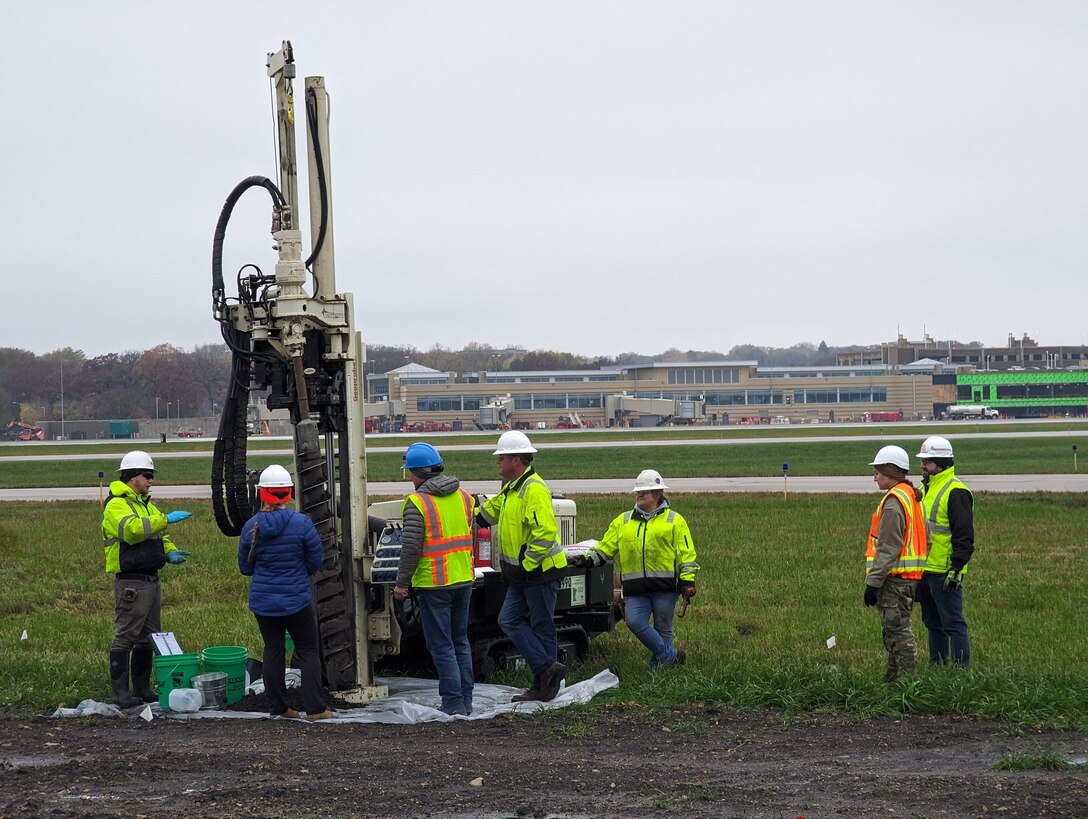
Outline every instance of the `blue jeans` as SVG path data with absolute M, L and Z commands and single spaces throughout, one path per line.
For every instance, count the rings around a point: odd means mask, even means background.
M 673 619 L 678 593 L 670 591 L 631 596 L 625 599 L 625 620 L 629 629 L 651 652 L 651 667 L 676 663 L 677 652 L 673 645 Z M 651 614 L 653 619 L 652 628 L 650 624 Z
M 955 666 L 966 668 L 970 660 L 970 648 L 967 625 L 963 612 L 963 586 L 953 591 L 947 591 L 942 587 L 946 575 L 942 573 L 925 572 L 918 585 L 917 600 L 921 609 L 922 620 L 928 632 L 928 640 L 931 665 L 940 665 L 948 663 L 950 659 Z
M 471 595 L 471 587 L 416 589 L 425 640 L 438 674 L 442 711 L 447 714 L 469 714 L 472 710 L 473 680 L 472 653 L 467 633 Z
M 536 680 L 543 670 L 557 660 L 558 636 L 553 616 L 561 580 L 555 580 L 544 583 L 519 587 L 509 586 L 498 619 L 500 627 L 529 665 Z

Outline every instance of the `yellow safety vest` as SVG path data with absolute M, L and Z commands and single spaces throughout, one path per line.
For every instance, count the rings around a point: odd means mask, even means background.
M 492 526 L 492 544 L 498 543 L 498 553 L 502 575 L 512 585 L 520 586 L 554 579 L 567 564 L 564 551 L 559 542 L 559 531 L 552 504 L 551 492 L 532 466 L 519 478 L 504 485 L 498 494 L 488 498 L 481 509 L 481 516 Z
M 925 567 L 928 572 L 945 573 L 949 571 L 952 548 L 951 528 L 948 512 L 948 501 L 950 490 L 955 489 L 971 490 L 955 475 L 953 466 L 931 476 L 922 502 L 930 534 L 930 548 Z M 968 568 L 964 566 L 963 572 Z
M 424 537 L 420 559 L 412 576 L 411 585 L 416 588 L 434 588 L 470 583 L 474 580 L 472 549 L 473 499 L 465 492 L 459 489 L 450 495 L 436 496 L 425 493 L 413 493 L 406 498 L 402 510 L 411 502 L 420 512 L 424 521 Z

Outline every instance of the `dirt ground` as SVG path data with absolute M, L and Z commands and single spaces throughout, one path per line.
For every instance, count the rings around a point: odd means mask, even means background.
M 1088 773 L 1082 767 L 1071 772 L 995 772 L 990 769 L 1003 755 L 1049 749 L 1072 755 L 1088 752 L 1088 734 L 1011 729 L 998 723 L 952 717 L 916 717 L 862 722 L 849 717 L 822 715 L 790 719 L 768 712 L 750 714 L 695 707 L 654 711 L 636 706 L 594 704 L 537 715 L 505 715 L 489 720 L 406 726 L 374 724 L 312 724 L 280 720 L 205 720 L 0 717 L 0 817 L 29 816 L 329 816 L 546 817 L 1053 816 L 1088 816 Z

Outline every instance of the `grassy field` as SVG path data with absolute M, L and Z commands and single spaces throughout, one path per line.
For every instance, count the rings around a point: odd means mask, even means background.
M 800 442 L 724 444 L 679 443 L 668 446 L 610 446 L 607 439 L 590 448 L 543 448 L 537 461 L 545 478 L 631 478 L 650 464 L 667 477 L 750 477 L 782 475 L 782 463 L 788 463 L 790 476 L 865 475 L 876 450 L 886 442 L 904 446 L 913 457 L 924 438 L 920 436 L 901 436 L 863 441 L 830 442 L 817 440 Z M 1073 472 L 1073 445 L 1077 446 L 1082 461 L 1088 458 L 1088 432 L 1068 438 L 999 436 L 994 438 L 955 440 L 955 450 L 962 474 L 1057 474 Z M 115 476 L 119 455 L 115 452 L 103 452 L 101 458 L 73 461 L 55 461 L 32 457 L 36 454 L 54 454 L 59 450 L 39 448 L 24 451 L 28 457 L 24 462 L 5 462 L 0 469 L 0 488 L 94 486 L 99 482 L 98 473 L 103 472 L 106 483 Z M 212 460 L 207 457 L 159 459 L 156 485 L 209 484 Z M 448 470 L 466 480 L 496 479 L 495 459 L 489 451 L 448 450 L 445 455 Z M 371 481 L 402 480 L 402 452 L 369 452 L 368 476 Z M 249 452 L 249 467 L 258 470 L 289 458 L 270 455 L 256 449 Z M 280 448 L 289 448 L 289 442 L 280 441 Z M 1077 466 L 1088 471 L 1088 461 Z
M 623 626 L 595 640 L 588 660 L 573 670 L 571 680 L 583 679 L 608 666 L 618 673 L 622 687 L 610 696 L 660 705 L 706 702 L 745 708 L 780 707 L 787 716 L 813 710 L 846 710 L 859 715 L 956 712 L 1000 718 L 1016 723 L 1088 728 L 1088 622 L 1081 601 L 1088 562 L 1083 545 L 1088 522 L 1088 497 L 1057 494 L 980 495 L 977 500 L 977 553 L 967 585 L 967 614 L 971 626 L 973 659 L 970 672 L 925 671 L 912 681 L 890 686 L 880 682 L 884 657 L 876 614 L 862 605 L 863 540 L 877 496 L 700 495 L 674 496 L 674 507 L 688 518 L 700 555 L 699 594 L 676 632 L 690 659 L 684 669 L 649 670 L 645 652 Z M 112 636 L 112 578 L 104 574 L 97 503 L 0 503 L 0 547 L 5 558 L 6 590 L 0 605 L 0 707 L 26 713 L 108 696 L 106 653 Z M 236 543 L 215 529 L 208 502 L 187 504 L 195 517 L 172 528 L 178 544 L 193 553 L 186 565 L 163 569 L 164 624 L 190 652 L 212 645 L 242 645 L 259 657 L 261 641 L 253 618 L 246 609 L 246 580 L 236 572 Z M 579 498 L 579 538 L 598 537 L 610 519 L 631 503 L 627 495 Z M 499 681 L 525 684 L 523 671 Z M 925 647 L 924 629 L 916 622 L 919 647 Z M 829 651 L 824 641 L 834 634 L 838 645 Z

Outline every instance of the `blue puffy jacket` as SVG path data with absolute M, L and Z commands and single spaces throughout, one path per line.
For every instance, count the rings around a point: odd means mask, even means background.
M 254 614 L 264 616 L 285 616 L 297 613 L 311 604 L 312 596 L 310 577 L 321 567 L 323 560 L 321 540 L 310 518 L 292 510 L 284 509 L 259 512 L 244 524 L 239 543 L 238 562 L 241 574 L 252 577 L 249 598 L 249 607 Z

